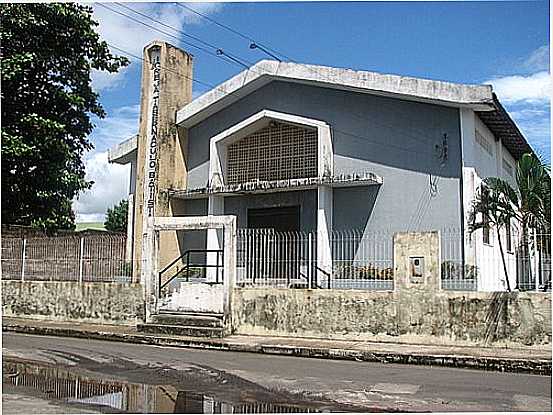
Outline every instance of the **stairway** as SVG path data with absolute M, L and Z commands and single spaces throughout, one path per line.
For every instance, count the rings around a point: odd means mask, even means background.
M 157 314 L 152 316 L 153 321 L 150 323 L 142 323 L 137 325 L 137 330 L 144 333 L 177 335 L 197 337 L 223 337 L 224 326 L 223 325 L 223 314 L 183 312 L 167 312 L 161 311 Z

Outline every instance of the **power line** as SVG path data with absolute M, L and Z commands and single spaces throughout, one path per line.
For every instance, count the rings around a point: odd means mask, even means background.
M 232 54 L 225 52 L 221 54 L 217 52 L 223 49 L 198 37 L 185 32 L 182 30 L 170 25 L 164 23 L 146 14 L 136 10 L 121 3 L 116 2 L 117 5 L 136 14 L 148 19 L 156 23 L 174 31 L 182 35 L 197 41 L 206 46 L 211 48 L 216 51 L 216 55 L 223 55 L 242 66 L 246 66 L 242 61 L 242 60 L 251 66 L 253 63 L 241 58 L 238 58 Z
M 190 46 L 210 55 L 229 63 L 230 61 L 212 52 L 201 46 L 196 45 L 190 42 L 182 40 L 182 39 L 174 35 L 149 24 L 141 21 L 135 18 L 99 2 L 98 5 L 110 11 L 126 18 L 132 21 L 157 31 L 178 41 L 182 43 Z M 232 62 L 232 63 L 236 65 L 236 62 Z
M 291 62 L 299 65 L 316 74 L 320 77 L 327 80 L 332 80 L 325 76 L 319 71 L 308 65 L 295 61 L 281 52 L 274 49 L 255 40 L 251 37 L 202 13 L 186 5 L 179 3 L 174 3 L 177 5 L 203 18 L 208 21 L 213 23 L 220 27 L 229 31 L 246 40 L 250 41 L 250 49 L 259 49 L 280 62 L 282 60 L 269 51 L 271 51 L 284 57 Z M 427 137 L 418 138 L 411 134 L 403 132 L 392 126 L 386 124 L 373 121 L 374 123 L 390 129 L 395 129 L 404 135 L 424 144 L 430 144 Z M 256 72 L 254 69 L 248 68 L 251 71 Z
M 116 10 L 110 8 L 102 4 L 99 5 L 111 11 L 128 18 L 133 21 L 172 37 L 186 44 L 189 44 L 211 55 L 222 59 L 224 62 L 229 62 L 221 57 L 224 56 L 235 64 L 260 75 L 264 75 L 265 73 L 254 70 L 239 59 L 219 48 L 216 51 L 215 55 L 209 51 L 188 42 L 183 41 L 177 37 L 171 34 L 154 27 Z M 426 155 L 428 154 L 412 149 L 408 149 L 390 144 L 385 144 L 357 135 L 347 132 L 335 129 L 335 131 L 371 142 L 377 145 L 385 146 L 395 148 L 404 151 Z M 186 36 L 191 36 L 180 30 L 165 24 L 149 16 L 133 10 L 123 5 L 117 4 L 151 20 Z M 208 20 L 213 22 L 234 32 L 239 33 L 228 27 L 186 6 L 176 3 L 178 5 L 188 10 L 192 11 Z M 207 85 L 215 89 L 221 90 L 225 94 L 229 93 L 219 87 L 214 87 L 202 81 L 187 77 L 188 78 L 203 85 Z M 404 132 L 400 130 L 400 133 L 415 140 L 424 144 L 428 144 L 428 142 L 422 142 L 421 139 Z M 199 38 L 193 37 L 209 47 L 216 47 L 204 41 Z M 298 64 L 312 71 L 314 69 L 304 64 Z M 240 36 L 249 40 L 254 41 L 246 35 L 240 34 Z M 389 125 L 381 124 L 383 126 L 392 129 L 397 129 Z M 314 71 L 324 79 L 325 78 L 319 71 Z M 141 58 L 134 56 L 136 59 L 144 60 Z
M 363 140 L 363 142 L 368 142 L 377 145 L 385 147 L 389 147 L 404 151 L 411 153 L 415 153 L 427 156 L 426 152 L 425 154 L 416 150 L 402 147 L 391 144 L 387 144 L 373 140 L 365 136 L 358 135 L 356 134 L 339 129 L 333 128 L 334 131 L 356 138 Z M 208 87 L 214 90 L 218 90 L 224 94 L 224 96 L 230 95 L 231 93 L 227 91 L 220 86 L 215 86 L 211 84 L 204 81 L 199 80 L 176 71 L 166 67 L 162 66 L 162 68 L 168 71 L 176 74 L 197 83 Z M 148 63 L 145 59 L 134 54 L 124 49 L 110 43 L 106 42 L 110 47 L 119 51 L 125 54 L 129 57 Z
M 125 5 L 119 2 L 115 2 L 118 6 L 134 13 L 141 16 L 154 21 L 159 24 L 165 27 L 178 32 L 185 36 L 195 40 L 208 47 L 212 47 L 215 51 L 218 47 L 203 40 L 195 36 L 189 34 L 174 27 L 157 20 L 146 14 Z
M 231 32 L 244 39 L 247 40 L 258 47 L 261 46 L 261 50 L 265 49 L 277 54 L 281 56 L 290 61 L 294 61 L 292 59 L 281 52 L 267 46 L 247 35 L 224 24 L 219 22 L 200 12 L 186 5 L 177 2 L 176 5 L 189 11 L 226 30 Z M 281 60 L 279 59 L 275 57 L 276 59 Z
M 160 66 L 165 70 L 174 73 L 179 76 L 183 77 L 197 83 L 215 90 L 219 90 L 227 94 L 227 92 L 219 86 L 219 87 L 209 83 L 202 81 L 181 73 L 170 68 L 164 66 Z M 115 45 L 106 42 L 110 47 L 121 52 L 122 53 L 127 55 L 127 57 L 131 57 L 137 60 L 148 63 L 145 59 Z
M 250 67 L 242 62 L 238 59 L 235 58 L 227 53 L 222 49 L 217 49 L 216 53 L 219 55 L 225 56 L 229 59 L 237 63 L 238 64 L 243 66 L 246 70 L 250 70 Z

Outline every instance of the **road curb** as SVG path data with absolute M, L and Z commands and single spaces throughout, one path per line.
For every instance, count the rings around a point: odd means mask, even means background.
M 185 338 L 163 337 L 146 334 L 136 334 L 94 331 L 79 329 L 65 328 L 40 327 L 15 324 L 2 324 L 3 331 L 29 334 L 80 338 L 174 347 L 228 351 L 327 359 L 420 365 L 475 369 L 490 371 L 525 373 L 551 376 L 552 360 L 542 359 L 519 359 L 500 357 L 489 357 L 458 355 L 448 355 L 416 353 L 378 352 L 348 349 L 340 349 L 319 347 L 253 344 L 235 343 L 227 341 L 223 338 Z

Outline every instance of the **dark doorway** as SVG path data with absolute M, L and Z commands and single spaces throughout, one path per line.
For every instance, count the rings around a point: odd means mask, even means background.
M 300 229 L 300 206 L 294 206 L 282 207 L 248 209 L 248 228 L 259 229 L 253 231 L 253 238 L 247 238 L 243 246 L 245 255 L 248 259 L 247 274 L 253 276 L 254 281 L 258 278 L 283 280 L 289 282 L 300 277 L 300 261 L 302 249 L 301 241 L 298 233 Z
M 262 208 L 248 209 L 248 228 L 271 228 L 278 232 L 300 231 L 300 206 L 289 206 L 287 207 Z

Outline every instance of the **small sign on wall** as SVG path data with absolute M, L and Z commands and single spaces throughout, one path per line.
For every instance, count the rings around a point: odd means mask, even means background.
M 418 256 L 409 257 L 410 273 L 410 282 L 413 284 L 419 284 L 424 283 L 424 257 Z

